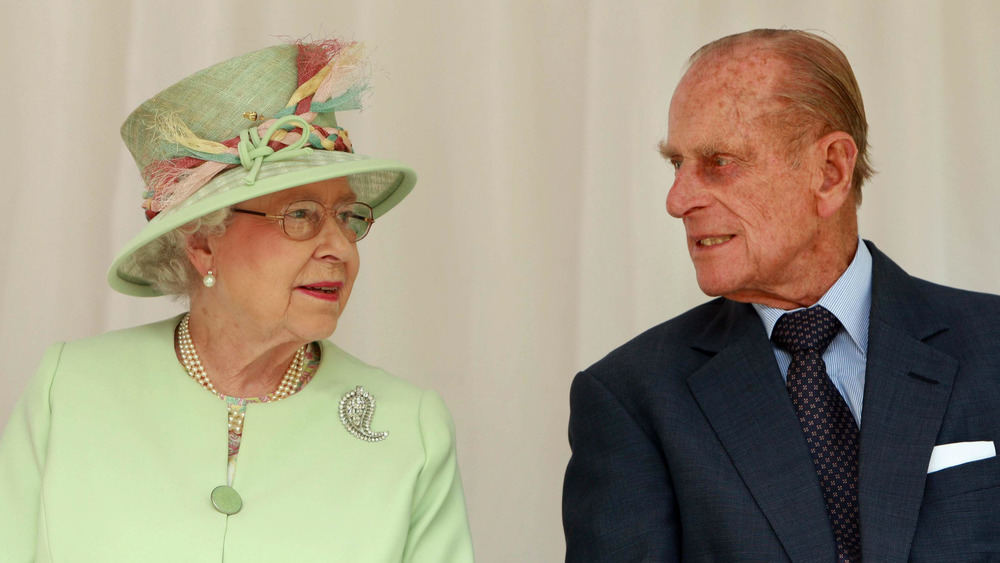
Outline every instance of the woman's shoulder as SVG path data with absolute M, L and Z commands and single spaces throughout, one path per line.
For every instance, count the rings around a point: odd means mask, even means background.
M 173 347 L 163 343 L 172 341 L 174 329 L 179 321 L 179 316 L 144 325 L 109 331 L 100 335 L 54 344 L 48 349 L 47 356 L 57 355 L 59 366 L 76 365 L 82 367 L 94 364 L 108 368 L 119 365 L 144 366 L 150 367 L 162 364 L 165 360 L 163 356 L 172 357 Z
M 168 381 L 172 379 L 159 377 L 164 371 L 172 368 L 181 369 L 174 356 L 172 335 L 178 319 L 174 318 L 142 326 L 108 332 L 101 335 L 52 344 L 46 351 L 40 363 L 32 384 L 43 390 L 51 402 L 66 399 L 79 404 L 103 395 L 121 396 L 126 388 L 131 392 L 140 391 L 152 381 Z
M 177 316 L 143 325 L 113 330 L 98 335 L 56 344 L 66 350 L 77 352 L 102 351 L 111 348 L 126 348 L 146 345 L 150 343 L 159 343 L 166 339 L 172 340 L 174 331 L 181 318 Z
M 325 369 L 333 378 L 356 380 L 361 385 L 374 385 L 408 395 L 421 395 L 424 390 L 406 380 L 389 373 L 383 369 L 369 364 L 349 353 L 330 341 L 321 341 L 321 370 Z
M 426 389 L 361 360 L 329 341 L 321 341 L 321 366 L 316 378 L 309 384 L 327 388 L 339 396 L 347 396 L 353 393 L 367 393 L 379 406 L 379 412 L 393 411 L 401 415 L 423 419 L 435 419 L 445 426 L 451 426 L 451 416 L 441 396 L 433 390 Z

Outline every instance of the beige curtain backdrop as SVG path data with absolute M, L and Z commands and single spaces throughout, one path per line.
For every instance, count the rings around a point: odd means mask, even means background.
M 1000 293 L 1000 141 L 1000 4 L 989 1 L 826 1 L 475 0 L 223 1 L 4 0 L 0 55 L 3 178 L 0 188 L 0 419 L 5 421 L 47 344 L 165 318 L 183 307 L 169 300 L 128 298 L 111 292 L 104 280 L 113 255 L 143 226 L 138 173 L 118 137 L 118 126 L 132 108 L 171 83 L 214 62 L 288 38 L 335 35 L 369 42 L 375 59 L 374 92 L 364 113 L 342 116 L 360 153 L 398 158 L 416 167 L 421 179 L 409 199 L 378 223 L 362 246 L 363 266 L 349 309 L 333 339 L 363 359 L 444 395 L 457 421 L 460 460 L 478 559 L 484 562 L 560 561 L 564 548 L 560 519 L 561 475 L 569 455 L 566 434 L 569 385 L 575 373 L 645 329 L 702 302 L 677 221 L 665 214 L 664 201 L 673 176 L 654 148 L 665 132 L 668 102 L 687 55 L 708 40 L 753 27 L 792 27 L 823 31 L 844 49 L 853 64 L 865 97 L 878 176 L 866 189 L 860 230 L 913 274 L 955 286 Z

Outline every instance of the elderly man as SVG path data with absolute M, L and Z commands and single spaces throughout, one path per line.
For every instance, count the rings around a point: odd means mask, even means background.
M 851 67 L 839 48 L 813 34 L 788 30 L 757 30 L 716 40 L 696 52 L 670 103 L 668 136 L 660 150 L 675 172 L 666 210 L 683 221 L 700 289 L 717 298 L 641 335 L 577 376 L 571 390 L 570 438 L 573 454 L 565 478 L 563 511 L 568 561 L 591 563 L 633 561 L 778 561 L 813 562 L 980 561 L 1000 556 L 1000 464 L 993 441 L 1000 439 L 1000 298 L 942 287 L 910 277 L 872 244 L 858 240 L 857 213 L 862 185 L 870 176 L 863 104 Z

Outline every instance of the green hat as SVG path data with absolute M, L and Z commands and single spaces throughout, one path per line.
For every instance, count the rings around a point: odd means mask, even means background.
M 257 197 L 301 185 L 346 176 L 359 201 L 370 204 L 377 219 L 411 192 L 417 178 L 414 170 L 399 162 L 354 154 L 347 132 L 337 126 L 334 111 L 360 108 L 361 97 L 367 90 L 368 69 L 361 44 L 330 40 L 320 42 L 279 45 L 242 55 L 198 72 L 149 99 L 131 113 L 120 129 L 124 141 L 134 158 L 145 182 L 144 205 L 149 223 L 116 257 L 108 274 L 110 287 L 126 295 L 159 296 L 132 259 L 138 250 L 163 235 L 209 213 Z

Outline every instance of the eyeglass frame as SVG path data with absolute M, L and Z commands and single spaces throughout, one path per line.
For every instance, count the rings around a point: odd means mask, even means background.
M 314 200 L 304 199 L 287 204 L 283 209 L 282 214 L 270 214 L 263 212 L 249 210 L 232 207 L 232 211 L 251 215 L 260 216 L 272 220 L 276 220 L 280 225 L 282 233 L 291 240 L 302 242 L 310 240 L 314 238 L 321 232 L 328 215 L 334 215 L 340 210 L 347 206 L 360 205 L 366 207 L 369 211 L 369 217 L 354 216 L 365 221 L 367 227 L 364 233 L 353 240 L 353 245 L 364 239 L 370 233 L 371 228 L 375 221 L 373 208 L 369 205 L 363 202 L 358 201 L 348 202 L 340 205 L 333 209 L 328 208 L 319 202 Z M 325 210 L 313 236 L 303 239 L 297 239 L 288 234 L 285 228 L 284 221 L 288 208 L 294 205 L 306 202 L 313 203 Z

